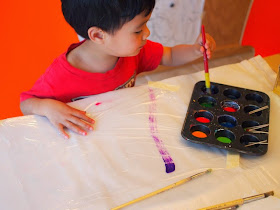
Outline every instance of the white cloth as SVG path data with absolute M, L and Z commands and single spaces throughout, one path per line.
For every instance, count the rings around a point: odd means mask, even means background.
M 240 63 L 218 67 L 210 70 L 210 81 L 257 90 L 267 93 L 270 97 L 271 103 L 270 112 L 269 145 L 267 154 L 259 157 L 241 155 L 239 167 L 227 168 L 227 151 L 215 148 L 188 142 L 181 137 L 181 131 L 194 84 L 198 81 L 204 79 L 203 71 L 192 74 L 175 77 L 161 81 L 155 85 L 147 85 L 110 92 L 71 103 L 72 106 L 87 111 L 96 121 L 95 130 L 83 136 L 70 132 L 71 138 L 67 140 L 63 139 L 51 125 L 46 118 L 38 116 L 28 116 L 12 118 L 0 121 L 0 209 L 40 210 L 59 209 L 77 209 L 81 210 L 96 209 L 109 209 L 132 200 L 209 168 L 213 169 L 212 173 L 200 177 L 168 191 L 129 206 L 125 209 L 195 209 L 204 207 L 273 190 L 277 196 L 261 201 L 259 205 L 254 202 L 250 204 L 244 204 L 242 208 L 249 208 L 251 204 L 255 209 L 279 209 L 280 177 L 279 161 L 280 138 L 278 133 L 280 113 L 280 98 L 272 92 L 274 82 L 276 75 L 261 57 L 257 56 L 249 60 L 245 60 Z M 174 172 L 166 173 L 163 158 L 171 158 L 176 167 Z M 159 154 L 163 150 L 166 156 Z
M 151 17 L 147 25 L 151 32 L 149 39 L 153 41 L 159 42 L 166 46 L 172 46 L 184 43 L 189 44 L 193 44 L 200 33 L 201 29 L 201 21 L 203 12 L 204 2 L 206 0 L 157 0 L 156 4 Z

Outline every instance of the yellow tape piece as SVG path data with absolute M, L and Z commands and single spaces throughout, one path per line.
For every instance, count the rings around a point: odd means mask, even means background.
M 231 169 L 229 168 L 234 168 L 239 167 L 240 158 L 240 154 L 237 152 L 227 151 L 227 159 L 226 168 Z
M 148 86 L 151 87 L 161 89 L 167 90 L 171 91 L 176 92 L 181 88 L 179 86 L 166 84 L 161 82 L 158 82 L 148 81 Z

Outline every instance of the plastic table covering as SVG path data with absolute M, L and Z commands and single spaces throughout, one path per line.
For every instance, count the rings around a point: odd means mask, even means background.
M 258 56 L 242 62 L 210 69 L 210 79 L 214 82 L 261 91 L 269 95 L 271 101 L 268 152 L 262 156 L 252 156 L 229 152 L 225 150 L 189 142 L 181 138 L 181 131 L 195 82 L 205 79 L 203 71 L 187 75 L 178 76 L 136 87 L 124 89 L 94 96 L 78 101 L 69 104 L 72 106 L 87 111 L 96 121 L 95 130 L 83 136 L 70 132 L 71 138 L 68 140 L 61 138 L 46 118 L 34 115 L 12 118 L 0 121 L 0 209 L 41 210 L 57 209 L 61 210 L 80 209 L 109 209 L 132 200 L 202 171 L 212 168 L 212 172 L 165 192 L 126 207 L 125 209 L 196 209 L 273 190 L 276 195 L 243 205 L 240 209 L 280 209 L 280 171 L 279 167 L 280 153 L 279 121 L 280 117 L 280 97 L 272 92 L 276 75 L 262 57 Z M 166 171 L 171 170 L 175 164 L 175 171 L 167 173 Z

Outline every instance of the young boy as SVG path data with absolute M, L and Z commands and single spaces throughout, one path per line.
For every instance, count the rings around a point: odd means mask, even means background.
M 79 43 L 71 45 L 68 50 L 57 58 L 29 91 L 21 93 L 21 109 L 24 115 L 34 114 L 46 116 L 65 138 L 70 138 L 63 128 L 67 128 L 82 135 L 87 135 L 87 131 L 93 130 L 94 120 L 87 116 L 85 111 L 78 110 L 66 104 L 78 98 L 102 93 L 126 87 L 134 86 L 134 82 L 137 74 L 155 69 L 159 65 L 175 66 L 184 64 L 202 56 L 204 49 L 206 49 L 207 57 L 211 58 L 211 52 L 215 47 L 215 42 L 211 36 L 206 35 L 207 38 L 205 48 L 201 47 L 201 37 L 192 45 L 179 45 L 172 47 L 165 47 L 158 43 L 152 42 L 146 39 L 151 34 L 146 24 L 150 17 L 155 4 L 155 0 L 61 0 L 63 14 L 67 22 L 74 28 L 77 33 L 86 39 Z

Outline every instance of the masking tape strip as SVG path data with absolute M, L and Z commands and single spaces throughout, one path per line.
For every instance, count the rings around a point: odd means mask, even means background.
M 228 151 L 227 152 L 227 159 L 226 168 L 231 169 L 229 168 L 234 168 L 239 167 L 240 158 L 240 154 L 236 152 Z
M 273 92 L 280 96 L 280 66 L 279 64 L 279 69 L 277 75 L 274 87 Z
M 151 87 L 161 89 L 167 90 L 171 91 L 176 92 L 181 88 L 179 86 L 166 84 L 161 82 L 158 82 L 148 81 L 148 86 Z

